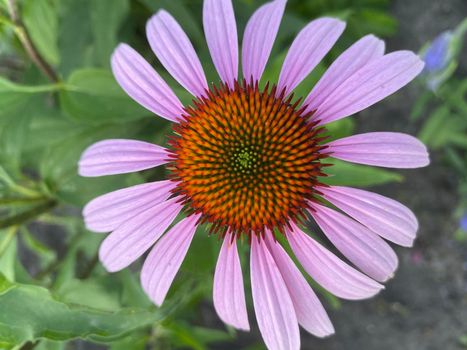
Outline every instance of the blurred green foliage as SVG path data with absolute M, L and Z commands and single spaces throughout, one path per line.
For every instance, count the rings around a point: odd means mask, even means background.
M 16 14 L 8 7 L 9 0 L 0 1 L 0 349 L 64 349 L 68 341 L 78 339 L 107 344 L 113 350 L 137 350 L 155 346 L 159 349 L 185 347 L 205 350 L 213 342 L 229 342 L 236 334 L 231 328 L 212 329 L 205 326 L 214 324 L 205 320 L 213 315 L 211 304 L 212 275 L 219 246 L 218 241 L 200 229 L 171 291 L 167 305 L 157 311 L 141 290 L 136 273 L 127 270 L 110 275 L 99 265 L 96 254 L 102 236 L 86 232 L 80 216 L 80 208 L 92 198 L 112 190 L 164 177 L 163 169 L 100 179 L 82 179 L 77 174 L 77 162 L 82 151 L 93 142 L 107 138 L 135 138 L 164 145 L 171 126 L 139 106 L 123 93 L 110 72 L 109 60 L 114 47 L 121 41 L 131 44 L 148 59 L 171 85 L 184 103 L 191 103 L 191 97 L 174 82 L 156 61 L 147 44 L 144 33 L 145 21 L 161 7 L 172 12 L 189 34 L 203 62 L 208 79 L 218 81 L 204 40 L 201 22 L 202 1 L 143 0 L 18 0 Z M 370 32 L 385 37 L 396 33 L 398 23 L 388 12 L 389 0 L 320 0 L 312 1 L 290 0 L 280 33 L 263 80 L 275 80 L 290 43 L 296 33 L 311 19 L 325 15 L 336 16 L 348 21 L 347 30 L 333 51 L 295 91 L 298 97 L 308 92 L 332 60 L 355 40 Z M 327 182 L 359 186 L 368 186 L 403 180 L 401 176 L 385 170 L 336 162 L 329 170 Z M 250 14 L 264 1 L 238 0 L 234 3 L 241 34 Z M 329 125 L 330 138 L 342 137 L 352 133 L 355 121 L 348 119 Z M 29 39 L 43 62 L 33 57 L 27 47 Z M 246 264 L 247 250 L 243 247 L 242 258 Z M 333 305 L 339 305 L 331 296 L 325 295 Z M 466 90 L 466 82 L 459 82 L 459 88 Z
M 459 175 L 459 207 L 454 215 L 458 221 L 467 216 L 467 78 L 461 79 L 453 75 L 459 64 L 460 56 L 467 32 L 467 17 L 457 27 L 442 33 L 432 42 L 425 45 L 421 50 L 420 54 L 428 62 L 434 63 L 420 77 L 420 82 L 425 85 L 426 90 L 415 103 L 412 113 L 412 120 L 415 121 L 425 117 L 421 130 L 418 136 L 429 148 L 441 151 L 447 164 Z M 455 234 L 455 238 L 460 242 L 467 242 L 467 231 L 459 227 Z M 437 50 L 430 50 L 433 46 L 437 46 Z

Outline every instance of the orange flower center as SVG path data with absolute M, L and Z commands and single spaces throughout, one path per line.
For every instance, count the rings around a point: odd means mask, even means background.
M 211 223 L 213 232 L 233 232 L 237 234 L 263 234 L 266 229 L 282 231 L 289 220 L 298 221 L 304 214 L 308 200 L 312 200 L 318 176 L 325 176 L 321 172 L 320 133 L 324 130 L 307 121 L 309 116 L 302 114 L 304 108 L 297 108 L 298 103 L 291 104 L 292 97 L 285 99 L 275 88 L 260 90 L 257 85 L 242 83 L 231 89 L 224 85 L 209 92 L 207 97 L 194 101 L 194 107 L 188 107 L 182 123 L 174 125 L 175 136 L 171 139 L 173 161 L 169 167 L 173 177 L 179 183 L 175 192 L 183 196 L 188 209 L 202 215 L 202 221 Z

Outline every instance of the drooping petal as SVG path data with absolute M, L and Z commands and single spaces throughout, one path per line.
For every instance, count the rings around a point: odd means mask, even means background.
M 300 230 L 295 224 L 291 223 L 292 229 L 287 231 L 287 237 L 294 253 L 308 274 L 323 287 L 333 294 L 344 299 L 355 300 L 369 298 L 375 295 L 384 287 L 380 284 L 356 270 L 341 260 L 309 236 Z
M 172 283 L 185 257 L 192 240 L 197 227 L 199 215 L 192 215 L 182 220 L 176 225 L 160 239 L 149 254 L 144 263 L 141 274 L 141 282 L 144 290 L 149 297 L 156 305 L 160 306 L 163 302 Z
M 334 333 L 334 328 L 323 306 L 314 292 L 308 283 L 294 263 L 279 243 L 275 242 L 270 238 L 271 234 L 266 233 L 266 242 L 269 250 L 283 278 L 291 297 L 299 324 L 310 333 L 316 336 L 321 337 L 329 336 Z
M 259 243 L 257 238 L 253 236 L 251 247 L 251 256 L 250 260 L 251 268 L 251 286 L 256 317 L 260 331 L 268 349 L 273 350 L 281 350 L 285 349 L 292 350 L 300 348 L 300 338 L 298 325 L 293 303 L 281 274 L 275 262 L 264 243 Z
M 320 18 L 308 24 L 297 36 L 290 48 L 284 62 L 280 75 L 278 85 L 278 91 L 282 91 L 285 87 L 287 96 L 301 81 L 305 79 L 324 57 L 332 47 L 345 29 L 345 22 L 331 18 Z
M 395 253 L 389 245 L 381 238 L 376 234 L 357 222 L 346 216 L 319 204 L 313 203 L 312 208 L 309 212 L 329 239 L 341 253 L 363 272 L 377 281 L 383 282 L 392 277 L 398 265 L 398 259 Z
M 232 238 L 228 233 L 224 239 L 217 263 L 214 277 L 213 294 L 213 300 L 216 311 L 222 321 L 238 329 L 249 331 L 249 325 L 248 316 L 246 307 L 242 271 L 237 249 L 236 238 Z
M 322 125 L 348 116 L 358 112 L 370 106 L 392 94 L 407 84 L 412 80 L 422 71 L 424 64 L 420 58 L 410 51 L 397 51 L 375 59 L 356 72 L 338 87 L 319 107 L 315 113 L 313 118 L 320 121 Z
M 162 203 L 158 204 L 135 216 L 127 221 L 110 234 L 106 238 L 101 245 L 99 252 L 100 259 L 105 268 L 110 272 L 118 271 L 128 266 L 142 255 L 146 250 L 150 248 L 165 231 L 179 213 L 182 208 L 181 204 L 177 202 L 180 198 L 172 198 Z
M 262 6 L 253 14 L 246 27 L 243 39 L 242 56 L 243 76 L 249 82 L 251 78 L 255 82 L 260 80 L 269 57 L 276 37 L 279 29 L 280 24 L 285 8 L 287 0 L 275 0 Z
M 230 87 L 234 88 L 234 82 L 238 77 L 238 42 L 237 29 L 234 12 L 231 0 L 204 0 L 203 21 L 205 34 L 208 46 L 215 66 L 222 80 L 227 83 Z
M 95 143 L 86 149 L 81 156 L 79 163 L 79 173 L 81 176 L 92 177 L 135 172 L 159 166 L 168 162 L 168 153 L 166 149 L 160 146 L 145 142 L 133 140 L 115 139 L 110 139 Z
M 331 65 L 324 74 L 304 101 L 304 105 L 308 106 L 305 113 L 317 110 L 320 105 L 343 83 L 356 72 L 370 62 L 384 55 L 385 45 L 383 41 L 372 35 L 367 35 L 356 42 L 339 56 Z
M 415 239 L 418 228 L 418 223 L 416 218 L 410 209 L 396 201 L 378 194 L 354 188 L 335 186 L 329 187 L 319 187 L 318 190 L 322 193 L 324 198 L 337 207 L 376 233 L 388 240 L 400 245 L 410 247 Z
M 168 85 L 150 65 L 145 59 L 129 46 L 125 44 L 120 44 L 113 53 L 111 61 L 113 73 L 118 83 L 130 97 L 150 111 L 164 118 L 177 123 L 183 113 L 183 106 L 180 101 Z
M 122 224 L 133 217 L 155 205 L 163 202 L 170 196 L 171 190 L 175 188 L 176 183 L 168 180 L 142 184 L 111 192 L 96 198 L 87 204 L 83 210 L 83 214 L 86 226 L 89 230 L 97 232 L 108 232 L 116 229 Z
M 196 97 L 203 96 L 208 86 L 202 66 L 196 53 L 189 39 L 181 27 L 173 17 L 167 11 L 161 10 L 149 20 L 146 27 L 146 32 L 150 46 L 162 64 L 173 77 L 184 87 Z
M 330 154 L 332 157 L 351 162 L 376 166 L 395 168 L 415 168 L 427 166 L 429 163 L 429 155 L 426 146 L 416 138 L 406 134 L 390 132 L 374 132 L 356 135 L 333 141 L 327 145 L 325 152 Z

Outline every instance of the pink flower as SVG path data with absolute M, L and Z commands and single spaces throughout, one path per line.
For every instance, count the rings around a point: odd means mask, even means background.
M 231 0 L 205 0 L 203 20 L 207 43 L 222 83 L 217 85 L 207 82 L 202 66 L 189 39 L 173 17 L 165 11 L 158 12 L 147 24 L 147 35 L 153 51 L 170 74 L 196 98 L 192 106 L 184 106 L 165 82 L 140 55 L 127 45 L 121 44 L 112 56 L 112 68 L 117 81 L 133 99 L 154 113 L 173 122 L 175 128 L 168 148 L 133 140 L 106 140 L 92 145 L 83 154 L 78 167 L 82 176 L 100 176 L 140 171 L 165 164 L 171 175 L 169 180 L 143 184 L 107 194 L 92 201 L 83 209 L 87 228 L 99 232 L 111 232 L 100 247 L 100 259 L 109 272 L 122 270 L 151 249 L 142 269 L 141 280 L 144 290 L 157 306 L 162 304 L 200 223 L 208 223 L 213 232 L 224 237 L 214 276 L 214 306 L 220 318 L 226 323 L 243 330 L 249 329 L 241 267 L 236 245 L 238 237 L 246 237 L 251 244 L 250 264 L 252 292 L 256 318 L 268 349 L 296 349 L 300 347 L 299 324 L 310 333 L 322 337 L 332 334 L 334 329 L 322 305 L 304 277 L 274 235 L 282 234 L 288 241 L 296 257 L 306 272 L 323 287 L 340 298 L 355 300 L 372 297 L 384 287 L 380 284 L 392 276 L 398 264 L 397 256 L 385 240 L 411 247 L 418 228 L 417 220 L 410 210 L 394 200 L 369 192 L 353 188 L 322 185 L 323 159 L 329 156 L 350 162 L 397 168 L 425 167 L 429 162 L 426 147 L 416 139 L 406 134 L 383 132 L 360 134 L 325 144 L 322 135 L 326 124 L 359 112 L 398 90 L 411 81 L 423 68 L 423 62 L 412 52 L 401 51 L 384 54 L 384 42 L 371 35 L 365 36 L 345 51 L 331 66 L 300 106 L 289 95 L 329 51 L 344 30 L 345 24 L 338 19 L 324 18 L 313 21 L 298 34 L 287 55 L 277 84 L 260 89 L 258 85 L 271 51 L 286 4 L 286 0 L 276 0 L 262 6 L 254 13 L 245 30 L 242 49 L 243 80 L 238 75 L 239 60 L 237 30 Z M 352 264 L 346 263 L 301 230 L 309 214 L 314 219 L 332 243 Z M 169 229 L 176 216 L 183 212 L 187 217 Z M 336 206 L 340 211 L 325 206 L 322 200 Z

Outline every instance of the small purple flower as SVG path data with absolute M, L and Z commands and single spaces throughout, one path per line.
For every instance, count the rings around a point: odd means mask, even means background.
M 460 229 L 467 232 L 467 211 L 460 220 L 459 223 Z
M 425 53 L 422 58 L 425 62 L 424 72 L 433 73 L 438 72 L 442 70 L 446 67 L 449 60 L 449 46 L 452 35 L 452 31 L 445 31 L 437 36 Z

